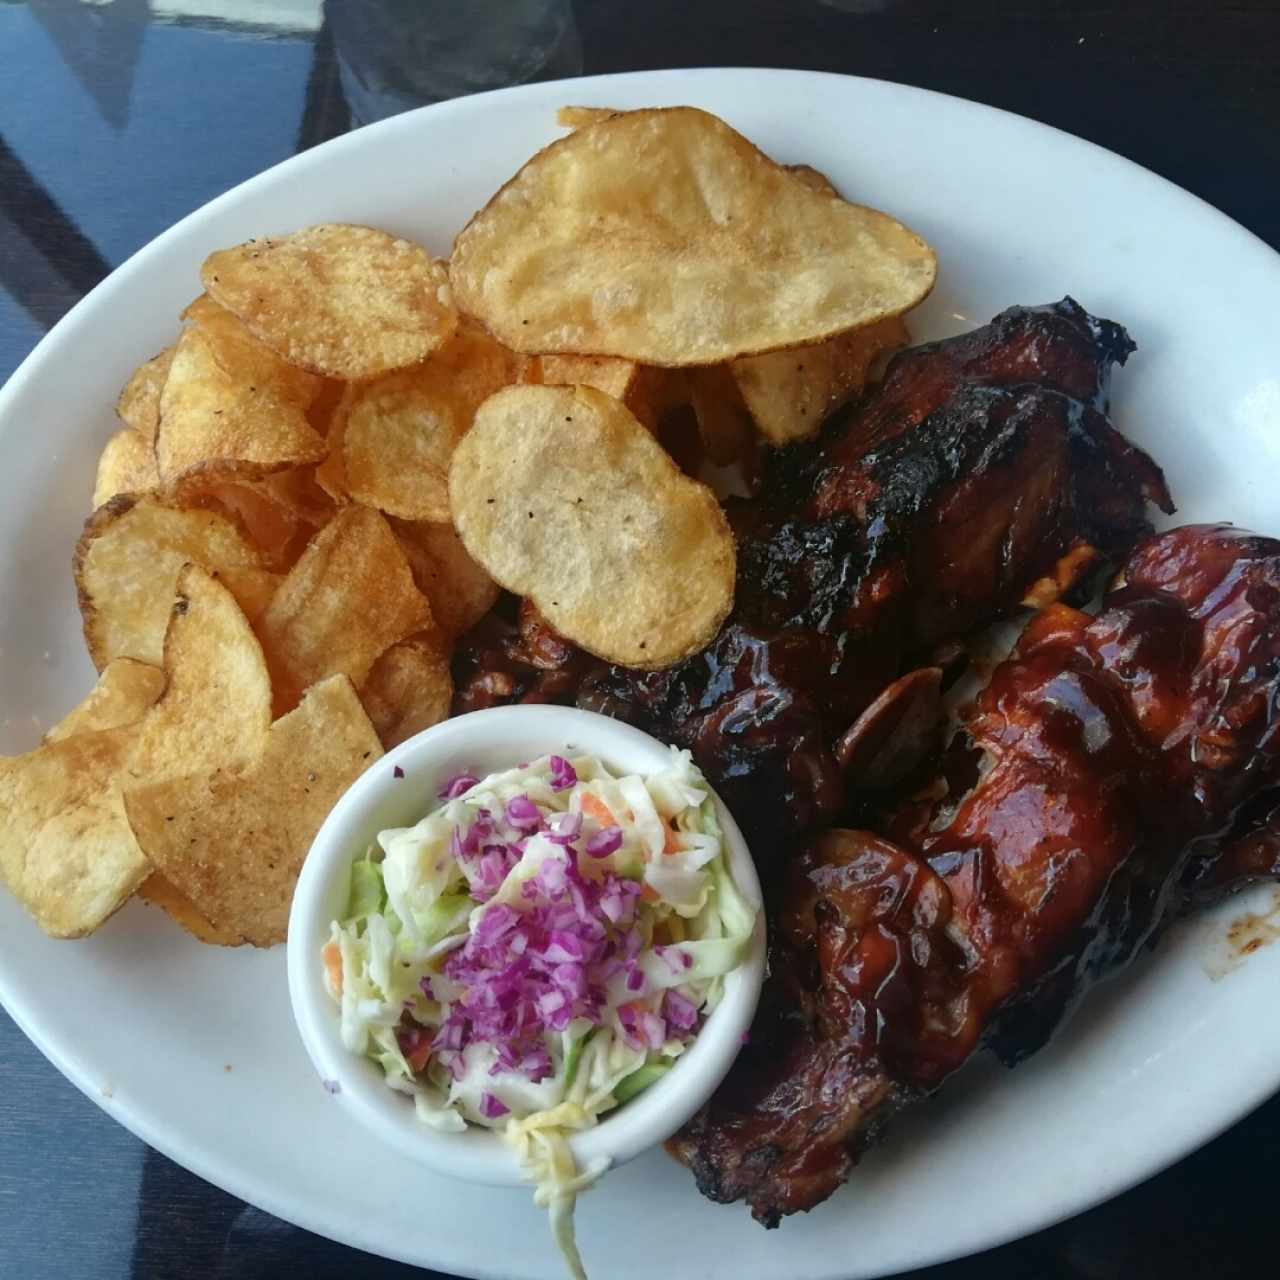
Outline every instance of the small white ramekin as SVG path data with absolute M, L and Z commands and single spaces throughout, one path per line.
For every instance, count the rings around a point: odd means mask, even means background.
M 288 929 L 288 979 L 295 1021 L 313 1064 L 336 1099 L 383 1141 L 437 1172 L 492 1185 L 515 1185 L 521 1181 L 516 1155 L 495 1133 L 474 1127 L 460 1134 L 439 1133 L 418 1120 L 411 1099 L 387 1086 L 378 1065 L 343 1048 L 336 1006 L 325 989 L 320 954 L 334 920 L 346 907 L 350 866 L 384 828 L 412 825 L 439 803 L 437 794 L 444 779 L 465 768 L 481 775 L 550 753 L 593 753 L 616 771 L 649 773 L 666 766 L 670 749 L 638 729 L 601 715 L 566 707 L 523 705 L 476 712 L 445 721 L 396 747 L 359 778 L 337 803 L 312 843 L 294 894 Z M 747 957 L 726 979 L 724 995 L 694 1041 L 665 1077 L 586 1131 L 572 1137 L 569 1143 L 580 1168 L 603 1157 L 615 1166 L 670 1137 L 707 1100 L 735 1058 L 755 1011 L 765 967 L 765 928 L 761 911 Z M 729 870 L 743 895 L 759 907 L 760 889 L 753 861 L 737 824 L 717 796 L 717 811 L 726 841 Z

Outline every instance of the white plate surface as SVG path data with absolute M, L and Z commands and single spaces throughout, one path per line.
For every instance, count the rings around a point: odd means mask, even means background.
M 418 239 L 442 254 L 469 214 L 536 149 L 555 137 L 554 109 L 565 102 L 623 107 L 691 103 L 719 113 L 781 161 L 816 164 L 850 197 L 897 214 L 938 248 L 940 287 L 911 324 L 917 337 L 939 337 L 985 321 L 1006 305 L 1073 297 L 1130 328 L 1141 348 L 1115 382 L 1115 420 L 1165 465 L 1183 519 L 1225 519 L 1280 534 L 1280 359 L 1274 342 L 1280 257 L 1202 202 L 1110 153 L 1021 118 L 912 88 L 808 73 L 712 70 L 651 73 L 528 87 L 441 104 L 344 137 L 287 162 L 198 211 L 130 260 L 57 326 L 0 394 L 0 701 L 0 749 L 22 750 L 90 687 L 68 561 L 90 498 L 95 458 L 114 426 L 110 405 L 131 368 L 170 340 L 179 310 L 198 292 L 197 266 L 210 249 L 320 221 L 368 222 Z M 833 1201 L 766 1234 L 740 1209 L 702 1201 L 687 1175 L 656 1151 L 613 1174 L 579 1206 L 581 1248 L 598 1275 L 853 1280 L 969 1252 L 1041 1226 L 1124 1189 L 1213 1136 L 1280 1085 L 1279 950 L 1265 949 L 1218 981 L 1210 960 L 1232 915 L 1273 901 L 1266 889 L 1179 930 L 1152 958 L 1093 998 L 1062 1040 L 1011 1075 L 975 1066 L 938 1101 L 904 1120 Z M 156 913 L 134 903 L 84 943 L 52 943 L 0 894 L 0 1000 L 63 1073 L 143 1139 L 208 1180 L 290 1221 L 374 1252 L 478 1278 L 561 1280 L 544 1221 L 523 1193 L 446 1183 L 375 1143 L 319 1087 L 290 1020 L 283 953 L 198 947 Z

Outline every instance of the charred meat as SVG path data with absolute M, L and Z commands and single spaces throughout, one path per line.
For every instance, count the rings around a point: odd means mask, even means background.
M 791 864 L 785 901 L 774 931 L 773 975 L 750 1043 L 719 1093 L 672 1144 L 710 1198 L 745 1201 L 767 1226 L 830 1195 L 892 1112 L 935 1089 L 984 1042 L 1012 1062 L 1039 1046 L 1095 980 L 1128 962 L 1189 900 L 1278 870 L 1274 787 L 1280 779 L 1280 542 L 1217 526 L 1191 526 L 1150 538 L 1136 549 L 1096 618 L 1059 604 L 1038 613 L 975 703 L 931 783 L 881 817 L 876 831 L 828 831 Z
M 593 662 L 566 646 L 550 666 L 531 647 L 529 627 L 491 622 L 462 646 L 456 663 L 457 711 L 519 699 L 571 701 L 636 723 L 660 737 L 688 746 L 748 831 L 762 863 L 777 862 L 796 834 L 831 822 L 844 805 L 847 784 L 832 746 L 884 689 L 932 647 L 1016 605 L 1034 584 L 1059 582 L 1064 591 L 1096 554 L 1115 554 L 1148 531 L 1147 502 L 1172 510 L 1159 469 L 1112 428 L 1105 415 L 1109 370 L 1133 349 L 1123 330 L 1066 299 L 1049 307 L 1010 309 L 976 332 L 899 353 L 881 384 L 812 443 L 782 452 L 770 467 L 757 496 L 728 506 L 740 548 L 735 612 L 706 651 L 665 671 L 641 673 Z

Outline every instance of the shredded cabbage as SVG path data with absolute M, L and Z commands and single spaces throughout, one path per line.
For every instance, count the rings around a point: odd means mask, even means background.
M 447 1133 L 483 1124 L 512 1144 L 574 1277 L 585 1276 L 572 1231 L 575 1197 L 604 1172 L 605 1164 L 578 1170 L 568 1140 L 669 1073 L 721 996 L 724 977 L 743 961 L 757 916 L 730 876 L 713 800 L 689 753 L 673 748 L 669 767 L 650 776 L 613 774 L 598 758 L 551 756 L 480 779 L 463 774 L 446 785 L 443 803 L 412 827 L 384 831 L 366 855 L 352 863 L 348 913 L 330 929 L 342 968 L 338 1001 L 343 1045 L 380 1063 L 388 1085 L 411 1096 L 420 1121 Z

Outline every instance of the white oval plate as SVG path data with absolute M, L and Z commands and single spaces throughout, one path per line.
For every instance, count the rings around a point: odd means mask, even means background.
M 1274 341 L 1280 259 L 1241 228 L 1183 191 L 1107 152 L 1027 120 L 914 88 L 810 73 L 713 70 L 651 73 L 532 86 L 441 104 L 349 135 L 290 160 L 196 212 L 131 259 L 58 324 L 0 394 L 0 701 L 3 749 L 22 750 L 90 687 L 68 561 L 89 502 L 96 455 L 114 427 L 111 404 L 131 368 L 168 342 L 209 250 L 329 219 L 374 224 L 418 239 L 442 254 L 466 219 L 534 151 L 555 137 L 557 105 L 698 105 L 719 113 L 779 160 L 816 164 L 850 197 L 897 214 L 938 248 L 940 287 L 911 324 L 917 338 L 939 337 L 985 321 L 1005 306 L 1074 296 L 1092 311 L 1126 323 L 1141 347 L 1115 381 L 1115 419 L 1165 465 L 1183 519 L 1225 519 L 1280 534 L 1280 363 Z M 740 1208 L 711 1205 L 660 1151 L 618 1170 L 579 1205 L 581 1251 L 598 1275 L 623 1280 L 657 1275 L 840 1280 L 878 1275 L 983 1248 L 1042 1226 L 1122 1190 L 1215 1135 L 1280 1085 L 1280 1021 L 1272 1017 L 1280 951 L 1265 949 L 1219 982 L 1209 978 L 1208 959 L 1229 918 L 1251 904 L 1243 899 L 1171 936 L 1151 959 L 1092 999 L 1061 1041 L 1011 1075 L 980 1065 L 900 1125 L 831 1202 L 766 1234 Z M 134 903 L 87 942 L 49 942 L 0 894 L 0 998 L 19 1024 L 66 1075 L 140 1137 L 201 1176 L 283 1218 L 370 1251 L 472 1277 L 561 1280 L 561 1263 L 527 1194 L 444 1182 L 376 1143 L 323 1092 L 293 1031 L 283 953 L 197 946 L 156 913 Z

